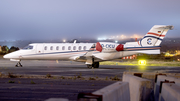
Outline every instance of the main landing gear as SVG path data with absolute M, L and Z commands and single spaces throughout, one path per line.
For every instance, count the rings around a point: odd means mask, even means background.
M 87 65 L 88 68 L 90 69 L 95 68 L 99 68 L 99 62 L 94 62 L 92 65 L 88 64 Z
M 19 67 L 23 67 L 20 62 L 20 61 L 14 66 Z

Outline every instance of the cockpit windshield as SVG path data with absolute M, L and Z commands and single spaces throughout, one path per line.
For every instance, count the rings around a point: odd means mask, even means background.
M 25 47 L 22 49 L 28 50 L 33 49 L 33 46 L 29 45 Z
M 95 48 L 96 46 L 94 43 L 91 47 L 91 48 Z

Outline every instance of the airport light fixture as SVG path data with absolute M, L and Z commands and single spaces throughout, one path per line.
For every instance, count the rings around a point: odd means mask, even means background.
M 65 38 L 63 41 L 64 42 L 66 42 Z
M 146 65 L 146 60 L 139 60 L 138 63 L 140 65 Z

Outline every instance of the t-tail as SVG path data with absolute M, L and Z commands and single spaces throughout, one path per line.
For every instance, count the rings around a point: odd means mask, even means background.
M 154 25 L 149 31 L 142 39 L 137 42 L 126 42 L 123 46 L 123 44 L 112 43 L 106 42 L 97 42 L 96 45 L 96 50 L 100 52 L 107 53 L 112 53 L 118 51 L 118 52 L 123 51 L 124 51 L 123 54 L 124 56 L 136 54 L 140 53 L 151 54 L 160 54 L 160 45 L 163 39 L 168 31 L 168 30 L 172 30 L 173 28 L 173 26 L 167 25 Z
M 153 54 L 160 54 L 160 45 L 163 39 L 168 31 L 168 30 L 172 30 L 173 28 L 173 26 L 167 25 L 154 25 L 149 31 L 142 39 L 137 42 L 127 42 L 125 45 L 124 50 L 135 52 L 136 51 L 138 53 Z
M 139 42 L 139 43 L 142 47 L 155 46 L 160 46 L 161 43 L 163 39 L 168 31 L 168 30 L 172 30 L 173 28 L 173 26 L 167 25 L 154 25 L 149 31 Z

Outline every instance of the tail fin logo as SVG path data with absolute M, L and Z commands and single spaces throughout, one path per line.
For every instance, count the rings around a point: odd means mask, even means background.
M 173 26 L 165 25 L 154 25 L 149 31 L 139 42 L 142 47 L 144 47 L 149 46 L 147 47 L 152 46 L 160 46 L 161 43 L 163 39 L 168 31 L 168 30 L 172 30 L 173 28 Z
M 147 44 L 151 45 L 153 43 L 151 41 L 153 40 L 150 38 L 148 39 L 147 40 Z

